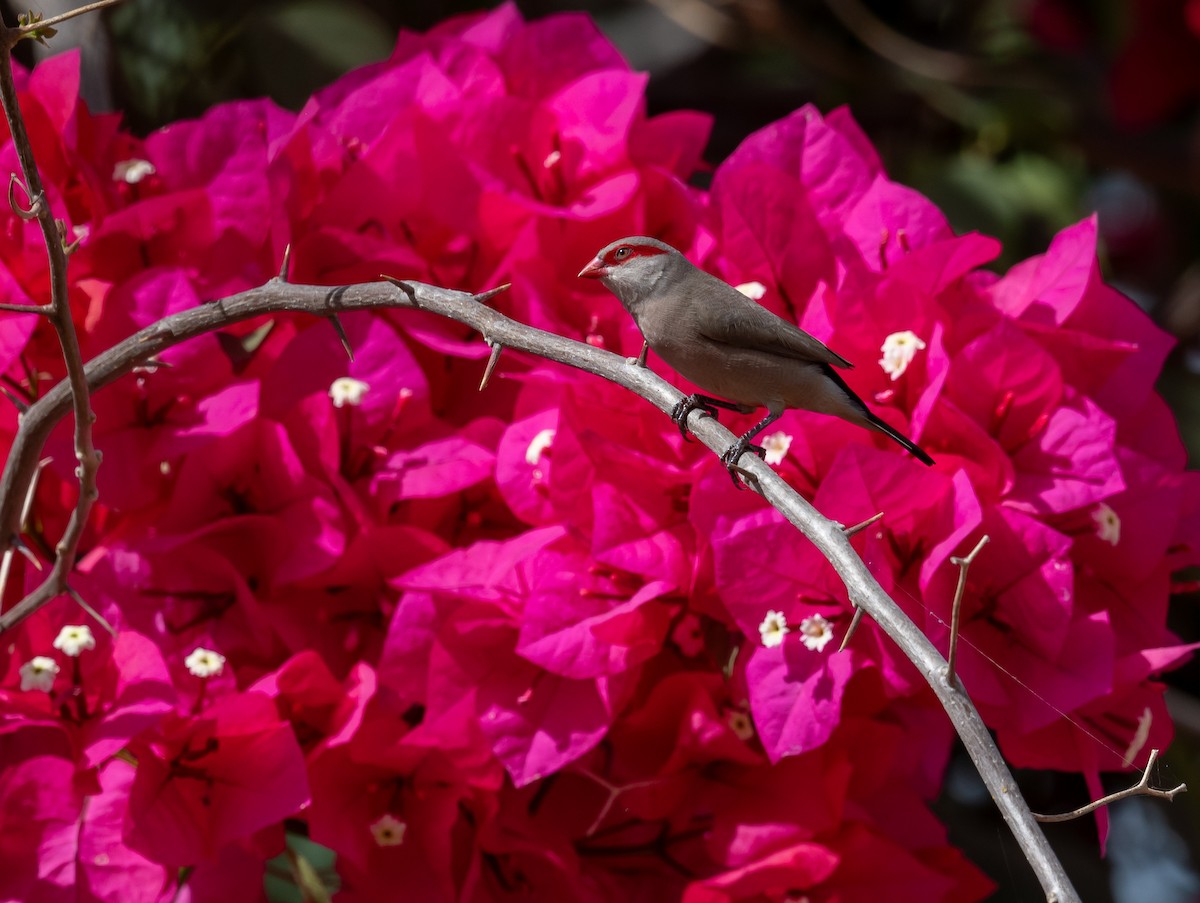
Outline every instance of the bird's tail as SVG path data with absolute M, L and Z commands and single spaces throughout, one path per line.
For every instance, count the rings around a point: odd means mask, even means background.
M 934 460 L 913 441 L 896 430 L 873 413 L 867 410 L 866 416 L 872 427 L 886 434 L 903 447 L 919 460 L 928 466 L 933 466 Z

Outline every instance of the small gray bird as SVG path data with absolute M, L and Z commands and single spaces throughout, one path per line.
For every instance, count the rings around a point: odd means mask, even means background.
M 769 413 L 734 443 L 720 458 L 738 484 L 735 464 L 747 449 L 763 456 L 763 448 L 750 443 L 788 408 L 799 408 L 836 416 L 854 424 L 883 432 L 928 466 L 934 462 L 926 452 L 871 412 L 834 369 L 854 366 L 815 338 L 772 313 L 724 282 L 691 264 L 677 249 L 650 237 L 628 237 L 609 244 L 578 275 L 599 280 L 614 293 L 636 321 L 649 347 L 692 384 L 730 401 L 695 393 L 679 403 L 670 415 L 686 438 L 686 418 L 696 408 L 715 418 L 717 406 L 744 414 L 763 406 Z

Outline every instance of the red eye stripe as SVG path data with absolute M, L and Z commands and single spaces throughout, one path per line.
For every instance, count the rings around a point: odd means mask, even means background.
M 605 265 L 610 266 L 616 266 L 638 257 L 649 257 L 669 253 L 665 250 L 651 245 L 641 245 L 625 244 L 611 250 L 602 258 Z M 618 257 L 618 251 L 627 250 L 628 254 Z

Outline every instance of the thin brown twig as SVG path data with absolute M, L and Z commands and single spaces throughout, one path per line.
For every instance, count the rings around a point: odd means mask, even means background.
M 25 304 L 9 303 L 5 302 L 0 304 L 0 311 L 18 313 L 27 313 L 48 316 L 52 310 L 50 305 Z
M 960 617 L 962 602 L 965 591 L 969 568 L 977 556 L 989 541 L 989 536 L 984 534 L 970 553 L 963 558 L 951 557 L 949 561 L 959 567 L 959 576 L 952 605 L 951 627 L 945 674 L 947 680 L 950 684 L 954 683 L 957 652 L 960 627 Z
M 1187 785 L 1182 783 L 1170 790 L 1149 787 L 1150 771 L 1159 756 L 1159 749 L 1152 749 L 1140 780 L 1132 787 L 1105 796 L 1071 812 L 1049 815 L 1034 813 L 1034 818 L 1043 823 L 1058 823 L 1080 818 L 1114 802 L 1133 796 L 1150 796 L 1173 801 L 1176 795 L 1187 791 Z
M 70 308 L 67 274 L 67 256 L 62 242 L 60 225 L 48 203 L 18 101 L 11 61 L 12 35 L 22 29 L 8 29 L 0 58 L 0 99 L 21 170 L 22 188 L 33 201 L 30 212 L 38 220 L 48 258 L 50 293 L 47 315 L 57 334 L 67 373 L 66 381 L 74 414 L 74 446 L 78 467 L 79 493 L 67 525 L 56 546 L 54 564 L 43 585 L 52 597 L 61 593 L 74 566 L 77 548 L 98 493 L 96 479 L 101 457 L 93 442 L 92 427 L 94 420 L 85 368 Z M 13 548 L 21 525 L 6 519 L 1 528 L 4 548 Z M 77 10 L 54 19 L 60 21 L 82 12 Z M 10 179 L 10 201 L 17 178 Z M 37 27 L 45 28 L 47 23 L 42 21 Z M 40 455 L 40 445 L 34 455 Z M 17 496 L 24 500 L 25 492 Z
M 95 0 L 97 1 L 50 18 L 11 28 L 8 32 L 16 34 L 16 40 L 9 36 L 9 48 L 22 37 L 55 26 L 71 19 L 121 3 L 124 0 Z

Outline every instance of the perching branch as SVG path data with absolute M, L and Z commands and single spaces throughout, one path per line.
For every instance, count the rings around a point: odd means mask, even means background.
M 492 293 L 477 296 L 413 282 L 365 284 L 334 288 L 294 285 L 275 278 L 262 287 L 172 315 L 138 333 L 98 356 L 86 367 L 87 385 L 93 392 L 117 379 L 139 364 L 188 339 L 265 313 L 291 311 L 323 317 L 351 311 L 404 307 L 416 308 L 444 316 L 478 330 L 490 345 L 525 352 L 604 377 L 641 396 L 666 414 L 683 398 L 678 390 L 649 370 L 614 353 L 521 324 L 482 304 Z M 923 673 L 949 715 L 995 801 L 1050 899 L 1063 903 L 1080 900 L 1022 796 L 978 712 L 964 692 L 944 679 L 946 661 L 922 632 L 887 595 L 852 548 L 841 527 L 820 514 L 755 454 L 745 453 L 738 464 L 757 479 L 756 490 L 816 545 L 840 574 L 854 604 L 869 614 Z M 12 538 L 18 529 L 19 499 L 23 499 L 41 449 L 55 423 L 71 409 L 70 387 L 60 383 L 27 410 L 0 482 L 0 535 Z M 724 452 L 736 438 L 713 418 L 692 416 L 687 426 L 697 438 L 716 453 Z M 0 617 L 0 633 L 10 629 L 60 591 L 47 583 Z
M 1156 762 L 1159 753 L 1159 749 L 1152 749 L 1140 780 L 1132 787 L 1114 793 L 1067 813 L 1050 815 L 1034 814 L 1034 818 L 1043 823 L 1053 823 L 1069 821 L 1089 814 L 1102 807 L 1125 798 L 1136 796 L 1151 796 L 1173 801 L 1176 795 L 1187 791 L 1186 784 L 1181 784 L 1170 790 L 1164 790 L 1148 786 L 1150 771 Z

